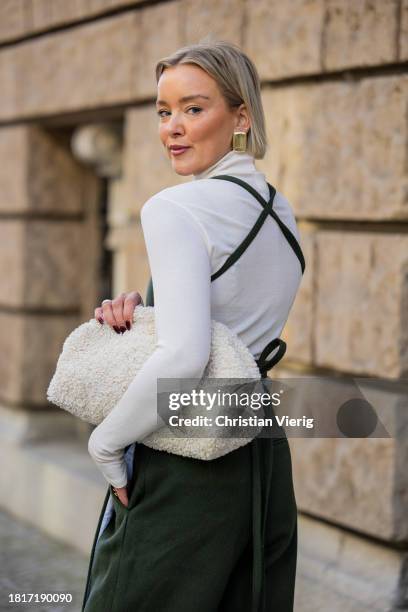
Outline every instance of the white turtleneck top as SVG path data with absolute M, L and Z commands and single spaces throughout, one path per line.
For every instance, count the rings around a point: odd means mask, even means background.
M 210 277 L 218 270 L 249 232 L 262 210 L 261 204 L 242 187 L 233 182 L 209 179 L 217 174 L 228 174 L 244 179 L 268 201 L 269 193 L 265 175 L 256 169 L 253 158 L 250 154 L 231 151 L 191 181 L 164 189 L 149 199 L 142 208 L 141 219 L 153 282 L 155 305 L 155 321 L 158 340 L 156 350 L 145 363 L 120 400 L 103 422 L 95 428 L 89 439 L 88 450 L 107 481 L 115 487 L 123 487 L 128 482 L 123 448 L 136 441 L 140 441 L 157 428 L 156 382 L 158 378 L 200 378 L 208 361 L 210 350 L 211 318 L 224 323 L 238 335 L 257 359 L 269 340 L 279 337 L 287 319 L 302 277 L 300 263 L 275 220 L 269 215 L 255 239 L 236 263 L 212 283 Z M 300 242 L 296 221 L 288 201 L 277 190 L 274 201 L 274 210 Z

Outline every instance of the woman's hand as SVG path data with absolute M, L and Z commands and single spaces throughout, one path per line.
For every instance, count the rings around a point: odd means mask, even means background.
M 95 308 L 94 315 L 97 320 L 102 324 L 105 322 L 109 325 L 119 334 L 131 329 L 131 325 L 133 320 L 133 315 L 135 307 L 140 304 L 144 305 L 142 298 L 137 291 L 135 291 L 128 293 L 122 293 L 112 300 L 103 300 L 103 301 L 100 307 Z
M 112 488 L 113 493 L 117 496 L 120 502 L 126 507 L 128 506 L 128 499 L 127 486 L 119 488 L 113 487 Z

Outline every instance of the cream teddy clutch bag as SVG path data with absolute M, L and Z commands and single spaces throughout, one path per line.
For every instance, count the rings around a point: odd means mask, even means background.
M 64 342 L 55 371 L 47 390 L 48 400 L 83 420 L 96 425 L 104 419 L 120 399 L 140 369 L 155 349 L 157 339 L 155 330 L 154 307 L 139 306 L 135 308 L 132 328 L 123 335 L 118 335 L 107 325 L 102 325 L 93 318 L 73 330 Z M 254 357 L 238 336 L 226 326 L 212 320 L 210 357 L 201 381 L 204 385 L 206 379 L 221 379 L 260 380 L 260 373 Z M 174 428 L 165 425 L 140 441 L 151 448 L 200 459 L 214 459 L 250 442 L 261 429 L 251 426 L 251 435 L 240 437 L 214 434 L 214 427 L 208 437 L 188 435 L 188 427 L 183 429 L 184 434 L 174 433 Z M 183 408 L 183 417 L 198 416 L 197 407 Z

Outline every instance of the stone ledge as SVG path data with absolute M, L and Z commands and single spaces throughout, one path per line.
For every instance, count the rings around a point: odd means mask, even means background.
M 404 586 L 407 552 L 384 547 L 379 544 L 340 529 L 301 515 L 299 519 L 299 555 L 295 601 L 295 609 L 304 612 L 314 612 L 318 610 L 330 610 L 330 612 L 386 612 L 396 609 L 406 609 L 407 601 Z
M 56 438 L 60 439 L 77 437 L 80 438 L 89 437 L 91 430 L 90 425 L 74 417 L 64 410 L 46 411 L 35 411 L 17 410 L 0 404 L 0 443 L 13 444 L 17 444 L 38 443 L 51 438 Z
M 62 439 L 54 437 L 50 432 L 49 439 L 40 443 L 19 445 L 3 441 L 0 447 L 0 462 L 3 467 L 0 473 L 0 506 L 17 518 L 32 524 L 58 540 L 68 543 L 87 555 L 89 555 L 100 512 L 107 489 L 107 483 L 94 465 L 87 451 L 86 442 L 73 437 Z

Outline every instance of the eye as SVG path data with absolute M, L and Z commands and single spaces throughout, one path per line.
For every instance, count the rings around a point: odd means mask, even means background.
M 192 106 L 186 110 L 186 112 L 193 111 L 198 111 L 191 113 L 194 115 L 200 113 L 202 110 L 203 109 L 197 106 Z M 172 114 L 170 112 L 163 109 L 159 110 L 158 109 L 157 113 L 160 118 L 163 118 L 168 115 L 163 115 L 162 113 Z
M 200 107 L 194 106 L 187 109 L 187 112 L 191 110 L 196 110 L 199 112 L 197 113 L 193 113 L 194 115 L 200 113 L 202 109 Z

